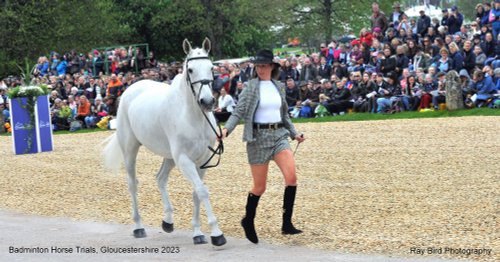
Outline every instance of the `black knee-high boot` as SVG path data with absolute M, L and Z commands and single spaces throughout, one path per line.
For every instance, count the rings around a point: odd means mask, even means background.
M 246 214 L 244 218 L 242 219 L 241 224 L 244 229 L 246 238 L 253 243 L 257 244 L 258 242 L 258 238 L 256 233 L 254 224 L 254 220 L 256 213 L 256 208 L 257 208 L 260 197 L 255 195 L 251 193 L 249 193 L 247 199 L 246 210 Z
M 286 186 L 284 194 L 283 209 L 283 217 L 282 234 L 297 234 L 302 233 L 302 231 L 294 227 L 291 221 L 292 219 L 293 210 L 296 193 L 296 186 Z

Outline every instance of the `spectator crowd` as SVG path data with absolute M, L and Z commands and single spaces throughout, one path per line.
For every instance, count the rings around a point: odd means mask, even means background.
M 427 111 L 439 109 L 446 101 L 446 74 L 453 70 L 458 73 L 465 107 L 500 107 L 500 0 L 476 4 L 476 16 L 465 18 L 456 6 L 442 9 L 442 18 L 431 18 L 421 9 L 418 17 L 408 17 L 401 9 L 401 5 L 396 2 L 388 15 L 381 11 L 377 3 L 372 3 L 371 27 L 361 29 L 358 36 L 345 42 L 345 38 L 333 39 L 327 43 L 320 44 L 317 52 L 299 55 L 277 54 L 276 58 L 281 66 L 276 79 L 283 84 L 291 117 L 316 117 L 341 114 L 348 112 L 393 113 L 403 111 Z M 51 90 L 50 99 L 54 129 L 69 129 L 73 121 L 79 121 L 83 127 L 95 127 L 104 116 L 115 116 L 120 96 L 132 83 L 140 79 L 152 79 L 168 83 L 183 69 L 180 63 L 164 64 L 158 63 L 151 51 L 146 57 L 139 48 L 130 47 L 104 51 L 94 50 L 87 54 L 78 54 L 74 51 L 61 55 L 55 52 L 50 53 L 50 59 L 44 56 L 40 57 L 33 74 L 38 84 L 47 84 Z M 218 98 L 218 104 L 214 111 L 219 121 L 225 121 L 238 101 L 238 97 L 248 81 L 255 77 L 253 63 L 245 61 L 236 64 L 224 62 L 214 67 L 214 93 Z M 18 79 L 7 78 L 0 82 L 0 95 L 5 105 L 5 89 L 20 84 Z M 4 118 L 8 119 L 8 109 L 3 107 Z

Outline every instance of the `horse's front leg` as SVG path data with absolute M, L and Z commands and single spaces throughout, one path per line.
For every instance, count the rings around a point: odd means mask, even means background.
M 193 191 L 192 195 L 193 201 L 193 216 L 192 220 L 193 232 L 193 238 L 194 244 L 206 244 L 207 242 L 205 236 L 201 230 L 200 213 L 200 200 L 196 193 L 196 191 Z
M 163 204 L 164 216 L 162 223 L 162 227 L 165 232 L 169 233 L 173 232 L 174 228 L 173 223 L 173 208 L 168 194 L 167 185 L 170 172 L 175 165 L 174 161 L 171 159 L 167 159 L 165 158 L 159 171 L 156 177 L 158 187 L 160 191 Z
M 210 203 L 209 198 L 209 193 L 200 176 L 198 172 L 198 169 L 193 161 L 185 154 L 181 154 L 178 159 L 177 163 L 183 174 L 191 183 L 194 189 L 193 197 L 194 203 L 193 225 L 196 231 L 196 227 L 200 228 L 199 216 L 199 211 L 200 201 L 204 204 L 207 214 L 209 224 L 211 228 L 211 234 L 212 244 L 218 246 L 224 245 L 226 242 L 226 240 L 218 226 L 217 220 L 213 213 Z M 201 228 L 198 232 L 194 232 L 194 234 L 201 233 L 202 236 Z M 195 244 L 196 244 L 197 239 L 194 238 Z M 199 201 L 195 201 L 196 198 Z

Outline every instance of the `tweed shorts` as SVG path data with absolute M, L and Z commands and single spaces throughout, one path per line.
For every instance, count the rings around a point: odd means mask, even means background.
M 247 155 L 249 164 L 264 164 L 268 162 L 273 159 L 275 155 L 284 150 L 290 149 L 290 145 L 288 140 L 289 134 L 288 130 L 281 128 L 276 130 L 268 129 L 254 129 L 254 136 L 256 139 L 255 141 L 247 143 Z

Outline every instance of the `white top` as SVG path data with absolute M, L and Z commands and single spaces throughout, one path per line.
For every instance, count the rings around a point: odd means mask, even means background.
M 260 87 L 259 85 L 260 95 L 260 101 L 255 113 L 255 117 L 254 122 L 263 124 L 268 123 L 278 123 L 282 122 L 281 115 L 281 110 L 282 100 L 278 90 L 276 86 L 270 81 L 260 81 Z
M 218 107 L 222 109 L 225 108 L 226 108 L 227 112 L 233 112 L 235 104 L 234 99 L 229 95 L 225 95 L 224 97 L 220 96 L 218 99 Z

